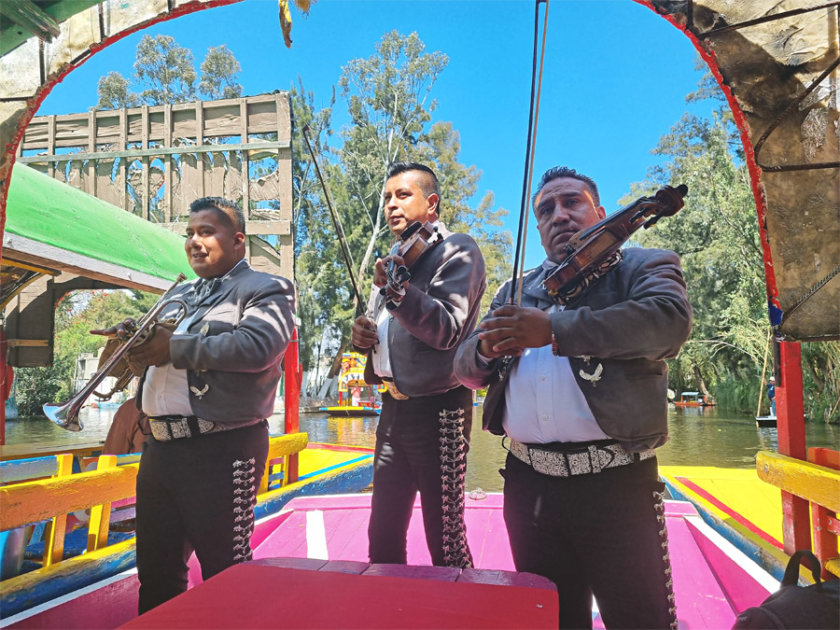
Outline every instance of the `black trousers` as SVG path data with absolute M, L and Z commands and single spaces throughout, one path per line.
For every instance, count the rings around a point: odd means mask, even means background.
M 656 458 L 592 474 L 561 478 L 538 473 L 508 453 L 504 472 L 504 515 L 516 568 L 548 577 L 557 585 L 559 596 L 559 628 L 592 628 L 591 598 L 593 594 L 606 628 L 641 629 L 677 628 L 663 505 L 664 485 L 658 479 Z
M 253 531 L 253 510 L 268 451 L 268 433 L 266 421 L 248 427 L 165 442 L 147 441 L 141 458 L 137 481 L 137 567 L 140 584 L 139 610 L 141 614 L 187 590 L 189 556 L 195 551 L 205 580 L 236 563 L 251 559 L 250 537 Z
M 434 566 L 472 567 L 472 558 L 467 544 L 464 520 L 464 483 L 468 442 L 472 419 L 472 395 L 470 390 L 460 387 L 440 395 L 398 401 L 385 394 L 376 435 L 372 506 L 369 527 L 369 553 L 371 563 L 406 564 L 407 532 L 415 498 L 419 489 L 427 544 Z

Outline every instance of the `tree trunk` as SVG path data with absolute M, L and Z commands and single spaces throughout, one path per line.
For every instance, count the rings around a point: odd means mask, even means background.
M 693 365 L 693 370 L 695 378 L 698 384 L 698 389 L 702 394 L 705 401 L 714 402 L 708 390 L 699 368 L 697 365 Z

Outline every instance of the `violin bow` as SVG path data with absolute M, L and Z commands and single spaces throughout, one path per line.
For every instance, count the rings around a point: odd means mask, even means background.
M 531 184 L 536 143 L 535 139 L 539 115 L 539 108 L 547 32 L 549 0 L 536 0 L 535 7 L 534 40 L 532 66 L 532 74 L 528 128 L 526 144 L 526 155 L 520 213 L 514 259 L 510 297 L 510 304 L 521 304 L 522 278 L 524 271 L 525 246 L 529 212 Z M 539 6 L 541 2 L 545 4 L 542 39 L 540 54 L 539 69 L 537 64 L 539 33 Z
M 338 239 L 344 260 L 352 286 L 356 301 L 356 309 L 358 316 L 364 313 L 363 301 L 359 289 L 353 266 L 352 257 L 346 242 L 346 236 L 341 223 L 340 218 L 334 208 L 329 190 L 323 177 L 314 151 L 308 136 L 309 125 L 305 125 L 302 130 L 302 134 L 311 156 L 317 177 L 325 194 L 325 198 Z

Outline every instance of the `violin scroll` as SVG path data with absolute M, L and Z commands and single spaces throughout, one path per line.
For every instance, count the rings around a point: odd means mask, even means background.
M 603 268 L 617 263 L 620 248 L 638 228 L 649 228 L 664 216 L 672 216 L 682 208 L 688 190 L 685 184 L 676 187 L 666 186 L 657 191 L 653 197 L 642 197 L 592 226 L 586 228 L 573 235 L 565 246 L 566 256 L 560 264 L 542 283 L 551 297 L 566 299 L 577 296 L 592 280 L 595 273 L 603 273 Z
M 400 240 L 392 247 L 391 256 L 400 256 L 405 263 L 397 266 L 392 259 L 386 267 L 386 285 L 380 289 L 381 294 L 386 296 L 386 307 L 391 310 L 398 305 L 405 293 L 404 283 L 410 281 L 411 277 L 410 268 L 428 251 L 444 239 L 435 225 L 428 221 L 423 223 L 416 221 L 407 227 L 400 235 Z

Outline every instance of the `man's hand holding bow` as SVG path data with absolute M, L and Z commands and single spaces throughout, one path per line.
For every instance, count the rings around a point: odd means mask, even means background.
M 491 316 L 481 322 L 478 336 L 480 340 L 479 351 L 485 357 L 493 359 L 503 356 L 520 356 L 525 348 L 534 348 L 550 345 L 552 341 L 552 330 L 549 314 L 537 308 L 505 305 L 492 312 Z

